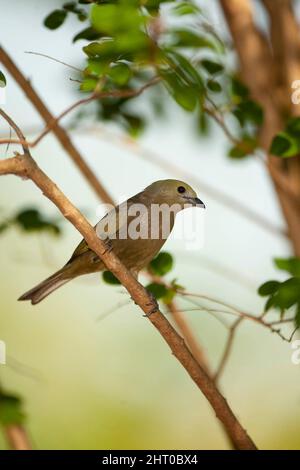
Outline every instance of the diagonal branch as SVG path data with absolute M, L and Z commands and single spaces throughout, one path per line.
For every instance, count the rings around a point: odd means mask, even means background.
M 220 377 L 224 370 L 231 352 L 235 335 L 237 327 L 239 326 L 244 317 L 239 317 L 233 324 L 229 329 L 229 334 L 227 339 L 225 348 L 220 363 L 216 372 L 214 376 L 214 380 L 216 383 L 218 382 Z
M 30 450 L 32 449 L 30 441 L 27 433 L 23 426 L 15 424 L 11 424 L 4 427 L 4 433 L 6 437 L 8 443 L 11 449 L 16 450 Z
M 211 376 L 210 366 L 204 351 L 199 345 L 196 339 L 192 330 L 186 321 L 183 314 L 178 308 L 174 300 L 167 305 L 167 307 L 171 314 L 176 324 L 183 335 L 193 355 L 198 363 L 209 376 Z

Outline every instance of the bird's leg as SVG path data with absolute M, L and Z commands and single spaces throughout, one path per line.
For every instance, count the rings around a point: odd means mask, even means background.
M 110 238 L 105 238 L 107 239 L 102 240 L 105 245 L 105 251 L 101 254 L 105 254 L 112 251 L 113 247 L 112 242 Z

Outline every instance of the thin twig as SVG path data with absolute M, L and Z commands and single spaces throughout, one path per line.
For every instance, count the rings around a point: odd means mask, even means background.
M 239 317 L 230 328 L 226 344 L 221 360 L 214 376 L 214 380 L 216 383 L 218 382 L 220 377 L 224 370 L 230 354 L 232 348 L 235 335 L 237 329 L 243 319 L 243 317 Z
M 189 326 L 182 314 L 180 309 L 176 306 L 175 300 L 166 305 L 180 331 L 185 339 L 193 355 L 197 361 L 207 374 L 211 375 L 210 367 L 205 353 L 202 347 L 199 346 L 199 342 L 196 339 L 192 330 Z
M 11 449 L 16 450 L 30 450 L 32 449 L 30 441 L 27 433 L 24 427 L 20 425 L 16 424 L 12 424 L 4 426 L 4 433 Z
M 29 54 L 43 57 L 51 60 L 61 64 L 70 68 L 80 73 L 82 73 L 82 70 L 74 66 L 64 62 L 60 60 L 46 54 L 32 51 L 25 51 L 25 54 Z

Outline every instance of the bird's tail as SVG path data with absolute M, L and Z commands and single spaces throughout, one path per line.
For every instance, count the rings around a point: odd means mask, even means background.
M 22 301 L 25 300 L 30 300 L 33 305 L 37 304 L 41 301 L 51 293 L 72 279 L 72 277 L 68 277 L 66 271 L 65 267 L 64 267 L 58 271 L 45 280 L 40 283 L 36 286 L 22 295 L 18 300 Z

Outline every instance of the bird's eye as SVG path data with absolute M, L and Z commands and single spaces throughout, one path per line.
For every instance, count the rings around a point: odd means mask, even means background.
M 179 186 L 177 189 L 178 193 L 185 193 L 186 189 L 182 186 Z

